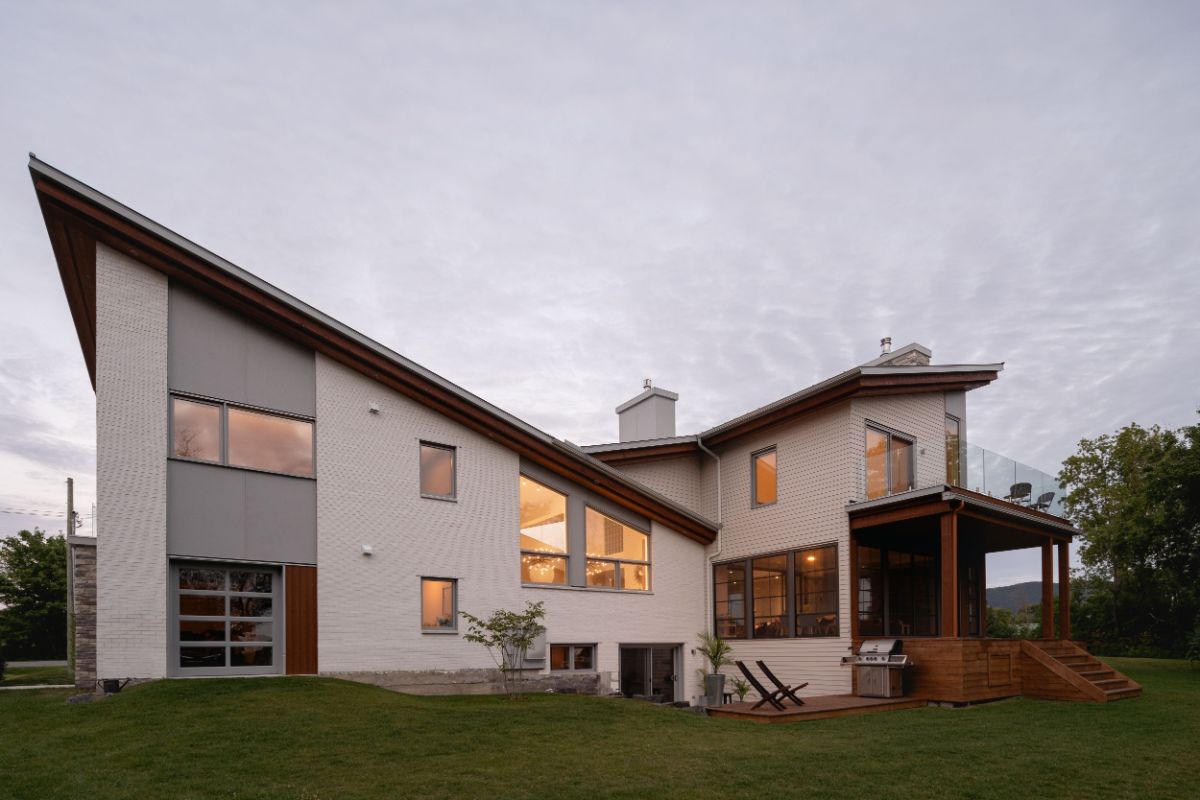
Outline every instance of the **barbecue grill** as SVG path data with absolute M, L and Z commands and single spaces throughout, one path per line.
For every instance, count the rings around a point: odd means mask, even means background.
M 857 669 L 858 687 L 857 695 L 861 696 L 890 698 L 903 696 L 903 669 L 912 666 L 908 656 L 901 653 L 902 643 L 900 639 L 876 639 L 863 641 L 856 655 L 843 657 L 842 663 L 853 666 Z

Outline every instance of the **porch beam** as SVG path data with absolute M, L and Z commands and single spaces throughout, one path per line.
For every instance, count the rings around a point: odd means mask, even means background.
M 1057 544 L 1058 552 L 1059 594 L 1059 619 L 1060 637 L 1068 641 L 1071 637 L 1070 610 L 1071 600 L 1070 589 L 1069 554 L 1069 543 L 1061 542 Z
M 942 638 L 959 638 L 960 634 L 959 626 L 958 538 L 957 510 L 940 515 L 940 561 L 941 581 L 940 604 L 940 629 Z
M 1053 560 L 1053 543 L 1048 539 L 1041 545 L 1042 557 L 1042 592 L 1041 615 L 1042 639 L 1054 639 L 1053 620 L 1053 585 L 1054 581 Z
M 881 525 L 940 514 L 949 510 L 950 504 L 944 501 L 936 501 L 897 509 L 885 510 L 874 512 L 865 512 L 850 518 L 850 530 L 860 530 Z

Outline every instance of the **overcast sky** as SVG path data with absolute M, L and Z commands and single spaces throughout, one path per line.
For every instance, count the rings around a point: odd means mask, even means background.
M 557 437 L 583 444 L 616 439 L 614 406 L 637 393 L 645 376 L 679 393 L 678 431 L 693 433 L 872 358 L 881 335 L 931 346 L 937 363 L 1005 361 L 1000 381 L 969 396 L 971 440 L 1053 473 L 1079 440 L 1135 422 L 1175 427 L 1196 421 L 1200 387 L 1200 3 L 946 3 L 326 3 L 5 3 L 0 37 L 0 508 L 58 511 L 67 475 L 75 475 L 85 515 L 94 499 L 94 400 L 25 164 L 29 151 Z M 989 559 L 989 584 L 1038 578 L 1037 556 Z M 63 520 L 0 512 L 0 535 L 35 523 L 59 531 Z

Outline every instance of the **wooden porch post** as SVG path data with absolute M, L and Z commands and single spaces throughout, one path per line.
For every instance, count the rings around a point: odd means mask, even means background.
M 1070 594 L 1069 555 L 1069 542 L 1058 542 L 1058 551 L 1059 595 L 1059 621 L 1060 637 L 1065 640 L 1071 639 L 1070 612 L 1071 598 Z
M 1054 639 L 1053 618 L 1053 545 L 1048 538 L 1042 545 L 1042 596 L 1041 611 L 1042 639 Z
M 942 514 L 940 520 L 940 561 L 941 577 L 940 628 L 941 638 L 959 638 L 959 609 L 958 596 L 959 592 L 958 569 L 958 536 L 957 513 L 951 512 Z

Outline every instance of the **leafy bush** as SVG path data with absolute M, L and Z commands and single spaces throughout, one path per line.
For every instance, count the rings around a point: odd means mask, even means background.
M 698 634 L 698 651 L 708 664 L 711 670 L 711 674 L 719 673 L 721 667 L 733 664 L 732 654 L 733 650 L 732 646 L 718 635 L 703 632 Z
M 468 641 L 484 645 L 500 671 L 506 693 L 510 698 L 518 699 L 522 693 L 526 653 L 533 644 L 546 630 L 540 621 L 545 617 L 544 602 L 527 602 L 524 612 L 519 613 L 501 609 L 496 610 L 486 619 L 479 618 L 465 611 L 460 611 L 460 616 L 468 622 L 468 631 L 464 638 Z

